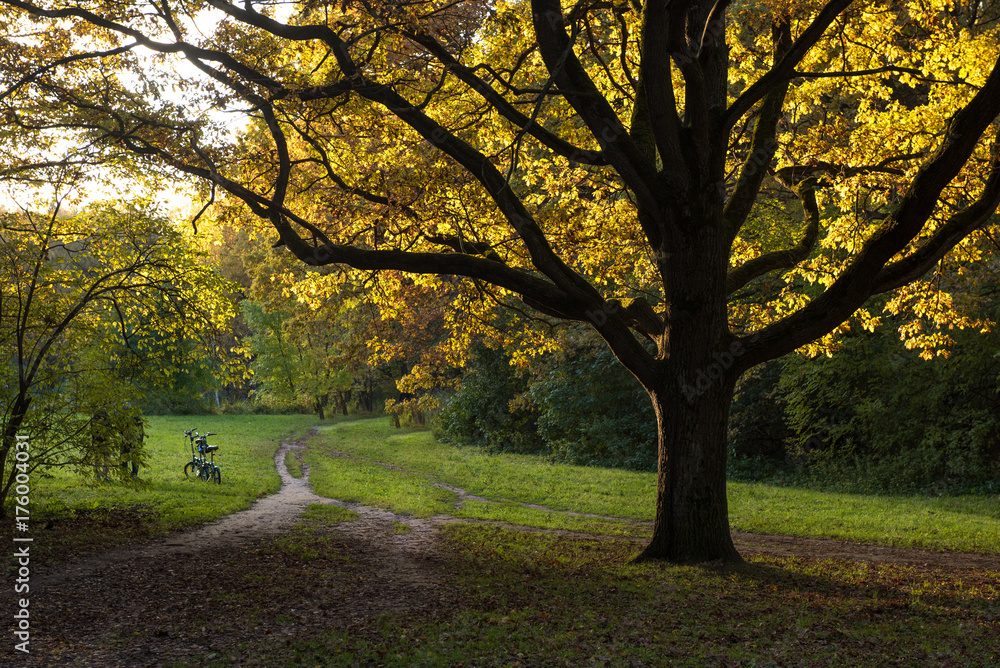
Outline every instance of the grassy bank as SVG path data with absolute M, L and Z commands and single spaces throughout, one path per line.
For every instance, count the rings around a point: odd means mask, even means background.
M 132 489 L 113 481 L 91 485 L 69 470 L 49 470 L 45 476 L 36 474 L 31 493 L 31 529 L 38 550 L 59 558 L 68 554 L 78 555 L 207 522 L 248 507 L 256 499 L 277 490 L 281 485 L 273 464 L 273 457 L 282 440 L 296 434 L 304 434 L 316 423 L 315 416 L 214 416 L 169 416 L 148 418 L 146 440 L 149 462 L 138 475 L 147 484 L 141 489 Z M 182 431 L 195 427 L 201 432 L 218 432 L 209 441 L 220 446 L 215 459 L 222 470 L 223 481 L 220 486 L 183 475 L 183 466 L 190 458 L 190 450 Z
M 652 521 L 655 495 L 655 474 L 555 464 L 538 457 L 518 455 L 490 456 L 475 448 L 457 448 L 436 442 L 428 431 L 400 432 L 384 418 L 340 423 L 321 428 L 306 457 L 314 487 L 319 494 L 421 516 L 445 513 L 470 518 L 500 520 L 522 525 L 579 530 L 605 534 L 642 535 L 649 529 L 629 523 L 562 514 L 557 510 L 644 521 Z M 946 550 L 1000 553 L 1000 498 L 980 496 L 948 497 L 904 497 L 852 495 L 734 482 L 728 488 L 731 525 L 737 530 Z M 433 483 L 459 488 L 490 501 L 464 500 L 458 510 L 459 494 Z M 524 504 L 543 506 L 551 511 L 528 507 Z
M 765 556 L 738 567 L 630 564 L 637 543 L 621 537 L 648 534 L 653 500 L 654 475 L 551 464 L 537 457 L 499 456 L 437 444 L 427 431 L 398 431 L 385 418 L 324 425 L 303 454 L 318 494 L 424 517 L 441 513 L 602 534 L 600 539 L 514 530 L 494 525 L 450 524 L 432 540 L 418 534 L 408 553 L 391 548 L 415 529 L 390 517 L 343 532 L 340 523 L 369 520 L 336 506 L 312 505 L 286 535 L 248 540 L 245 548 L 216 552 L 209 568 L 189 568 L 184 555 L 163 555 L 164 564 L 139 564 L 134 584 L 156 620 L 114 612 L 132 605 L 132 588 L 121 588 L 122 601 L 94 612 L 114 621 L 115 634 L 95 640 L 95 646 L 139 639 L 155 644 L 164 634 L 196 651 L 163 662 L 175 666 L 382 666 L 386 667 L 629 666 L 941 666 L 999 666 L 1000 573 Z M 44 525 L 46 513 L 55 526 L 34 532 L 33 554 L 64 544 L 78 553 L 218 517 L 278 487 L 272 457 L 281 439 L 315 425 L 313 417 L 154 418 L 148 490 L 135 492 L 113 483 L 87 488 L 60 476 L 38 482 L 33 526 Z M 864 541 L 997 552 L 999 522 L 996 499 L 861 497 L 735 483 L 729 487 L 731 515 L 737 528 L 805 536 L 839 536 Z M 223 486 L 182 478 L 187 453 L 178 435 L 194 425 L 219 431 Z M 69 655 L 83 650 L 60 640 L 49 647 Z M 60 604 L 58 613 L 78 624 L 71 611 Z M 559 511 L 589 512 L 609 518 L 584 517 Z M 470 500 L 456 488 L 483 498 Z
M 314 489 L 323 496 L 375 506 L 420 517 L 443 514 L 614 536 L 646 536 L 654 507 L 655 478 L 654 474 L 554 464 L 538 457 L 513 455 L 492 456 L 474 448 L 457 448 L 436 442 L 428 431 L 396 430 L 383 418 L 336 422 L 322 426 L 304 454 Z M 139 474 L 149 485 L 136 491 L 114 482 L 89 486 L 67 471 L 53 471 L 51 477 L 36 477 L 32 487 L 32 530 L 38 532 L 40 550 L 84 553 L 199 524 L 247 507 L 257 498 L 277 490 L 280 484 L 273 465 L 273 454 L 283 438 L 307 432 L 317 421 L 310 416 L 151 417 L 148 432 L 149 466 Z M 735 530 L 948 550 L 1000 553 L 1000 499 L 988 497 L 879 497 L 829 493 L 745 483 L 729 483 L 730 520 Z M 190 454 L 181 434 L 190 427 L 219 432 L 211 441 L 221 446 L 216 459 L 223 471 L 223 485 L 217 486 L 183 476 L 182 469 Z M 461 497 L 456 488 L 478 498 Z M 287 460 L 297 469 L 297 458 Z

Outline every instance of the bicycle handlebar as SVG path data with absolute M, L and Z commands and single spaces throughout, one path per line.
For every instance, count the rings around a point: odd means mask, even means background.
M 204 436 L 206 437 L 214 435 L 217 435 L 217 433 L 213 432 L 207 432 Z
M 186 436 L 190 436 L 194 431 L 195 433 L 196 428 L 192 428 L 192 429 L 184 431 L 184 432 Z

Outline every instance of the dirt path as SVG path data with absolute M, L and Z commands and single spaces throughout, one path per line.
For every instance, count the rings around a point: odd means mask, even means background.
M 285 454 L 290 450 L 303 447 L 307 437 L 296 441 L 286 442 L 279 449 L 274 459 L 282 484 L 278 492 L 258 500 L 251 508 L 227 516 L 215 522 L 190 530 L 150 540 L 140 545 L 97 554 L 63 566 L 51 573 L 43 573 L 33 582 L 41 596 L 57 596 L 61 586 L 98 572 L 116 568 L 120 564 L 133 562 L 138 559 L 153 560 L 168 555 L 193 555 L 209 548 L 235 548 L 249 539 L 276 535 L 285 532 L 309 504 L 328 501 L 314 494 L 305 478 L 297 479 L 289 474 L 284 463 Z
M 309 437 L 281 445 L 273 460 L 283 483 L 279 492 L 259 500 L 251 508 L 198 528 L 37 571 L 31 582 L 32 639 L 30 655 L 16 654 L 6 645 L 0 653 L 0 665 L 37 666 L 160 666 L 175 661 L 199 661 L 223 651 L 231 653 L 261 637 L 301 635 L 336 618 L 338 624 L 361 623 L 379 614 L 438 602 L 447 587 L 431 558 L 437 527 L 451 518 L 413 519 L 374 508 L 318 497 L 308 485 L 308 466 L 300 479 L 291 476 L 284 463 L 286 453 L 303 448 Z M 312 571 L 297 563 L 277 562 L 268 540 L 287 536 L 306 506 L 317 503 L 332 504 L 353 510 L 360 518 L 326 529 L 331 536 L 330 560 L 314 560 Z M 252 617 L 244 622 L 244 610 L 228 615 L 247 599 L 272 611 L 287 610 L 298 618 L 277 628 L 264 628 Z M 348 580 L 330 588 L 322 579 L 328 571 Z M 399 534 L 396 524 L 407 523 L 411 532 Z
M 427 553 L 431 548 L 437 527 L 456 519 L 446 516 L 422 519 L 398 515 L 384 510 L 322 497 L 313 492 L 308 481 L 309 467 L 303 463 L 303 477 L 295 478 L 287 470 L 285 459 L 287 452 L 303 449 L 311 436 L 283 443 L 275 455 L 274 462 L 281 479 L 281 486 L 278 492 L 258 500 L 251 508 L 227 516 L 217 521 L 191 530 L 153 539 L 140 545 L 106 552 L 86 557 L 77 562 L 61 566 L 53 572 L 43 572 L 33 581 L 33 589 L 42 597 L 58 596 L 64 587 L 84 578 L 141 560 L 153 562 L 167 556 L 194 556 L 209 550 L 237 549 L 248 542 L 285 534 L 310 504 L 331 504 L 353 511 L 359 516 L 359 520 L 340 525 L 340 531 L 353 538 L 369 541 L 380 539 L 388 532 L 393 550 L 412 555 Z M 408 525 L 412 533 L 398 534 L 392 531 L 396 522 Z

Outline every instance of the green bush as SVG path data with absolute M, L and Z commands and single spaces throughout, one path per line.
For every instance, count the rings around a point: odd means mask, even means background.
M 482 447 L 491 452 L 537 453 L 545 448 L 538 435 L 536 414 L 532 406 L 517 401 L 527 389 L 527 379 L 510 365 L 510 357 L 502 351 L 483 348 L 478 349 L 463 378 L 461 389 L 451 397 L 435 418 L 435 435 L 442 441 L 458 445 L 470 445 Z
M 780 478 L 825 487 L 864 492 L 957 492 L 995 487 L 1000 481 L 1000 361 L 1000 336 L 969 331 L 951 331 L 956 343 L 948 356 L 925 360 L 903 347 L 891 322 L 872 333 L 851 334 L 841 339 L 841 349 L 831 357 L 806 358 L 793 354 L 758 369 L 741 381 L 731 417 L 730 476 L 743 479 Z
M 590 342 L 585 345 L 576 345 L 563 354 L 545 356 L 528 372 L 520 372 L 510 366 L 510 357 L 501 351 L 480 349 L 466 371 L 461 388 L 437 415 L 435 433 L 443 442 L 480 446 L 491 452 L 541 453 L 561 462 L 651 470 L 656 468 L 656 434 L 655 419 L 648 397 L 636 380 L 621 367 L 600 343 Z
M 831 358 L 788 358 L 782 383 L 786 396 L 786 415 L 794 435 L 790 442 L 791 452 L 815 473 L 834 481 L 853 478 L 857 486 L 879 491 L 910 492 L 921 490 L 958 491 L 1000 478 L 1000 415 L 997 410 L 1000 372 L 996 334 L 986 336 L 973 332 L 957 332 L 955 345 L 949 356 L 923 360 L 914 352 L 904 350 L 889 327 L 874 334 L 847 338 L 843 349 Z
M 656 469 L 657 437 L 655 416 L 648 396 L 637 380 L 620 365 L 605 346 L 577 349 L 548 359 L 533 372 L 528 393 L 538 412 L 538 431 L 553 458 L 567 463 L 651 470 Z
M 747 462 L 755 463 L 748 470 L 758 469 L 757 464 L 764 463 L 766 469 L 773 470 L 777 464 L 784 462 L 786 457 L 785 446 L 786 440 L 793 434 L 786 423 L 784 394 L 779 386 L 785 366 L 781 361 L 773 361 L 760 366 L 745 374 L 738 383 L 730 413 L 729 436 L 729 457 L 732 467 L 738 467 Z

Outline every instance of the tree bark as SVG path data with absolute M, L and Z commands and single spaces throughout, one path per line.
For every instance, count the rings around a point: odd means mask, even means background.
M 8 495 L 16 480 L 17 468 L 14 464 L 12 453 L 14 449 L 18 434 L 31 403 L 31 398 L 27 393 L 26 389 L 22 386 L 13 406 L 10 419 L 5 426 L 0 449 L 0 461 L 12 463 L 9 470 L 4 465 L 3 470 L 2 488 L 0 486 L 0 519 L 6 519 L 9 504 Z
M 351 390 L 345 391 L 337 391 L 337 398 L 338 404 L 343 415 L 346 416 L 348 415 L 348 403 L 350 400 L 351 394 Z
M 675 195 L 674 202 L 683 203 L 663 218 L 678 221 L 676 233 L 669 236 L 679 241 L 679 248 L 669 248 L 660 265 L 666 301 L 664 334 L 657 340 L 658 352 L 651 381 L 644 384 L 653 404 L 658 430 L 658 473 L 656 510 L 653 538 L 636 560 L 663 559 L 676 562 L 741 561 L 730 536 L 726 489 L 726 466 L 729 411 L 739 373 L 738 361 L 745 351 L 729 330 L 726 288 L 728 263 L 727 240 L 720 230 L 722 199 L 698 195 L 712 191 L 709 183 L 694 181 L 685 201 Z
M 720 363 L 712 363 L 703 378 L 717 377 L 693 386 L 682 386 L 680 394 L 667 386 L 663 391 L 650 393 L 657 420 L 659 447 L 656 512 L 652 539 L 636 560 L 664 559 L 675 562 L 743 561 L 733 544 L 729 527 L 726 489 L 727 425 L 734 384 L 725 374 Z

